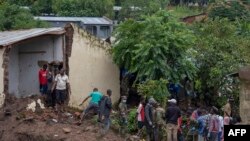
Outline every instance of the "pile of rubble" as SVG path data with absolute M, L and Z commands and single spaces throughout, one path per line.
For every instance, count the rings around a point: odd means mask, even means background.
M 17 99 L 12 97 L 7 99 L 4 108 L 0 112 L 0 140 L 22 141 L 26 140 L 33 141 L 79 141 L 83 140 L 94 141 L 98 140 L 107 141 L 118 141 L 125 140 L 120 137 L 116 135 L 112 130 L 106 135 L 104 137 L 100 138 L 98 131 L 99 131 L 99 127 L 97 123 L 92 119 L 84 121 L 81 126 L 74 125 L 79 119 L 80 113 L 77 111 L 69 108 L 66 110 L 67 112 L 62 113 L 59 120 L 58 114 L 51 108 L 45 108 L 44 104 L 41 102 L 41 98 L 37 96 L 32 97 L 24 98 Z

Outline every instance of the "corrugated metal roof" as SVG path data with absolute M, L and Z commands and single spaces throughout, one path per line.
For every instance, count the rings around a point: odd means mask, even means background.
M 38 17 L 40 16 L 36 17 L 33 18 L 38 19 L 39 19 L 43 21 L 52 21 L 56 22 L 57 21 L 72 22 L 83 22 L 85 24 L 103 25 L 111 25 L 113 24 L 112 21 L 106 18 L 102 17 L 56 17 L 42 16 Z
M 34 28 L 36 29 L 20 30 L 12 31 L 8 31 L 0 32 L 0 46 L 5 46 L 10 45 L 17 42 L 34 37 L 35 37 L 48 34 L 62 34 L 66 31 L 62 28 Z

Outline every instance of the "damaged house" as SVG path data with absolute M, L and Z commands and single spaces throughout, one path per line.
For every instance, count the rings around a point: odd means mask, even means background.
M 106 42 L 101 40 L 75 25 L 68 24 L 63 28 L 59 27 L 53 28 L 41 28 L 24 30 L 0 32 L 0 53 L 1 57 L 0 62 L 2 66 L 0 70 L 0 107 L 3 106 L 5 96 L 9 94 L 18 97 L 26 97 L 30 95 L 35 95 L 39 94 L 39 87 L 38 72 L 44 63 L 52 64 L 53 68 L 55 66 L 65 68 L 70 79 L 72 95 L 70 95 L 69 104 L 70 106 L 77 107 L 82 100 L 96 87 L 105 94 L 107 89 L 112 89 L 113 93 L 113 100 L 116 101 L 120 96 L 119 68 L 112 62 L 112 58 L 108 52 L 111 46 Z

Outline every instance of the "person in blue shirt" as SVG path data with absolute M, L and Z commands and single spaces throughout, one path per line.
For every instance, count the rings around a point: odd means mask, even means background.
M 95 112 L 97 112 L 99 108 L 99 102 L 101 99 L 103 95 L 99 92 L 97 88 L 95 88 L 94 87 L 93 92 L 90 93 L 88 97 L 85 98 L 79 106 L 83 105 L 90 97 L 91 99 L 88 106 L 87 107 L 83 112 L 81 116 L 81 120 L 79 121 L 82 121 L 86 114 L 88 114 L 91 110 L 95 110 Z
M 198 127 L 198 141 L 204 141 L 205 140 L 204 135 L 204 131 L 206 127 L 205 116 L 204 117 L 202 113 L 199 109 L 197 112 L 198 118 L 197 117 Z

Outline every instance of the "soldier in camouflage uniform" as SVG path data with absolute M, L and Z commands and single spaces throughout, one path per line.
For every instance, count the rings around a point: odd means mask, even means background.
M 120 123 L 120 133 L 123 137 L 126 133 L 127 125 L 127 112 L 128 114 L 127 106 L 126 101 L 127 103 L 127 98 L 126 96 L 122 96 L 121 99 L 121 101 L 119 105 L 119 109 Z
M 165 110 L 161 107 L 160 108 L 160 104 L 158 103 L 154 106 L 156 107 L 154 111 L 154 126 L 155 124 L 154 133 L 154 141 L 158 141 L 162 140 L 162 137 L 160 137 L 160 129 L 164 130 L 164 126 L 165 124 L 164 118 L 163 120 L 165 114 Z

